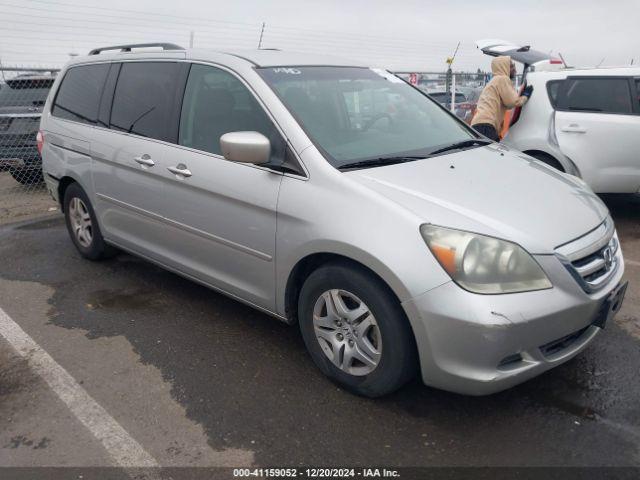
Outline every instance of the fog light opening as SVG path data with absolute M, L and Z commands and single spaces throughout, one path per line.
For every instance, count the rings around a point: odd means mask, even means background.
M 513 369 L 518 367 L 523 360 L 521 353 L 517 353 L 506 356 L 498 363 L 498 369 L 504 370 L 508 370 Z

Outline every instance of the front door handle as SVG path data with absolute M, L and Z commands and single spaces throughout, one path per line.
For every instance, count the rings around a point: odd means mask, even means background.
M 563 132 L 570 133 L 586 133 L 586 129 L 577 124 L 571 124 L 569 125 L 561 128 L 562 133 Z
M 178 164 L 177 166 L 173 167 L 167 167 L 167 168 L 170 172 L 180 176 L 187 177 L 193 176 L 190 170 L 183 164 Z
M 150 167 L 154 166 L 156 164 L 155 163 L 148 154 L 145 154 L 140 156 L 134 157 L 134 159 L 138 164 L 143 165 Z

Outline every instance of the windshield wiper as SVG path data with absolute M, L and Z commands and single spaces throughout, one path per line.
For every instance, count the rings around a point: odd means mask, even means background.
M 428 158 L 427 154 L 422 156 L 395 156 L 375 158 L 345 164 L 338 167 L 338 170 L 344 170 L 364 168 L 384 166 L 389 165 L 408 162 Z
M 493 143 L 493 142 L 489 140 L 479 139 L 470 139 L 468 140 L 460 141 L 434 151 L 430 152 L 430 155 L 437 155 L 446 152 L 454 150 L 458 150 L 469 147 L 487 145 Z

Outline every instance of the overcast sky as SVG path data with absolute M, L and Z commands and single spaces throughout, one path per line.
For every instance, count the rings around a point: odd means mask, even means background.
M 637 31 L 640 15 L 640 0 L 497 1 L 427 0 L 237 0 L 233 1 L 201 0 L 162 1 L 158 0 L 0 0 L 0 60 L 5 64 L 61 66 L 71 53 L 85 54 L 92 47 L 114 44 L 148 41 L 168 41 L 187 46 L 193 30 L 195 47 L 222 48 L 257 48 L 262 22 L 266 24 L 262 46 L 341 55 L 396 70 L 444 70 L 446 57 L 453 54 L 457 43 L 462 42 L 453 68 L 459 70 L 487 69 L 490 61 L 475 48 L 474 41 L 483 38 L 501 38 L 542 50 L 562 53 L 568 63 L 580 66 L 621 65 L 640 62 L 640 36 Z

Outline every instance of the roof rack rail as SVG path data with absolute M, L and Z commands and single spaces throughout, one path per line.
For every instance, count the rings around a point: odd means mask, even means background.
M 102 52 L 112 50 L 120 50 L 120 52 L 131 52 L 131 48 L 139 48 L 160 47 L 164 50 L 184 50 L 184 48 L 178 45 L 170 43 L 143 43 L 141 44 L 134 44 L 113 46 L 98 48 L 94 49 L 89 52 L 89 55 L 96 55 Z

